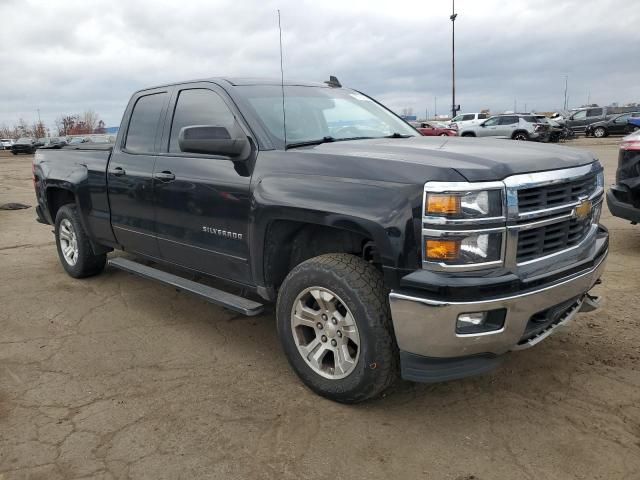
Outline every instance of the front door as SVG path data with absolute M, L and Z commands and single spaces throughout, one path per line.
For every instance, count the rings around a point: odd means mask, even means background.
M 492 117 L 485 121 L 477 128 L 475 128 L 476 134 L 478 137 L 493 136 L 497 135 L 496 129 L 497 130 L 500 117 Z
M 161 257 L 169 262 L 208 274 L 234 280 L 241 283 L 251 283 L 248 251 L 248 226 L 250 206 L 249 190 L 250 178 L 246 164 L 233 162 L 229 157 L 181 152 L 178 142 L 179 131 L 185 126 L 210 125 L 232 127 L 235 116 L 224 94 L 217 86 L 206 82 L 184 87 L 176 93 L 170 127 L 165 129 L 162 151 L 156 159 L 154 173 L 154 189 L 158 240 Z
M 154 257 L 159 257 L 155 228 L 153 186 L 152 177 L 156 155 L 156 145 L 162 117 L 166 111 L 169 99 L 169 91 L 151 91 L 143 94 L 133 101 L 133 110 L 125 112 L 125 118 L 130 115 L 124 142 L 115 146 L 108 166 L 107 175 L 108 193 L 113 231 L 118 242 L 128 251 Z

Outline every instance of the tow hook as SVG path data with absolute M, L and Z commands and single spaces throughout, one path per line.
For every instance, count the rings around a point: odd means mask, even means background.
M 580 312 L 591 312 L 597 310 L 600 306 L 601 301 L 600 297 L 592 295 L 588 293 L 584 297 Z

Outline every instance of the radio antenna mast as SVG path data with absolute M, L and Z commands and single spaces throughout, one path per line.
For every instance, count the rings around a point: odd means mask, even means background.
M 279 8 L 277 11 L 278 17 L 279 38 L 280 56 L 281 83 L 282 100 L 283 122 L 284 149 L 287 150 L 286 125 L 286 113 L 285 102 L 284 83 L 283 62 L 282 39 L 281 16 Z

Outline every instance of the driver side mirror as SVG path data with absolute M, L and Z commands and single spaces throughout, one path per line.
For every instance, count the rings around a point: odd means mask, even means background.
M 229 156 L 234 160 L 243 160 L 247 158 L 251 149 L 250 143 L 244 132 L 240 127 L 236 121 L 230 130 L 223 126 L 207 125 L 200 125 L 186 126 L 181 129 L 177 139 L 181 152 Z

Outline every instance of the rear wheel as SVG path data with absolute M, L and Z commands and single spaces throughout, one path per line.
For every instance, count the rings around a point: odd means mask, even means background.
M 77 208 L 73 205 L 64 205 L 59 210 L 56 216 L 55 227 L 55 235 L 57 248 L 60 261 L 63 267 L 69 275 L 75 278 L 82 278 L 98 274 L 103 270 L 106 262 L 106 254 L 95 255 L 91 247 L 88 237 L 83 228 L 78 215 Z
M 13 156 L 14 155 L 17 155 L 19 153 L 16 151 L 12 151 Z
M 635 132 L 639 130 L 640 130 L 640 126 L 633 126 L 632 129 L 633 132 Z
M 463 137 L 476 137 L 474 136 L 476 135 L 471 132 L 464 132 L 460 135 Z
M 394 382 L 397 376 L 397 349 L 394 338 L 387 296 L 381 273 L 376 268 L 359 257 L 345 254 L 327 254 L 308 260 L 297 266 L 290 272 L 280 289 L 277 306 L 277 318 L 278 334 L 290 364 L 304 383 L 316 393 L 333 400 L 345 403 L 357 403 L 378 395 Z
M 598 138 L 602 138 L 606 136 L 607 133 L 605 128 L 603 127 L 598 127 L 594 129 L 593 133 L 594 137 Z
M 448 136 L 446 133 L 442 133 L 438 135 L 441 136 L 446 136 L 444 137 Z
M 515 140 L 522 141 L 527 141 L 529 138 L 528 134 L 525 132 L 517 132 L 513 135 L 513 139 Z

